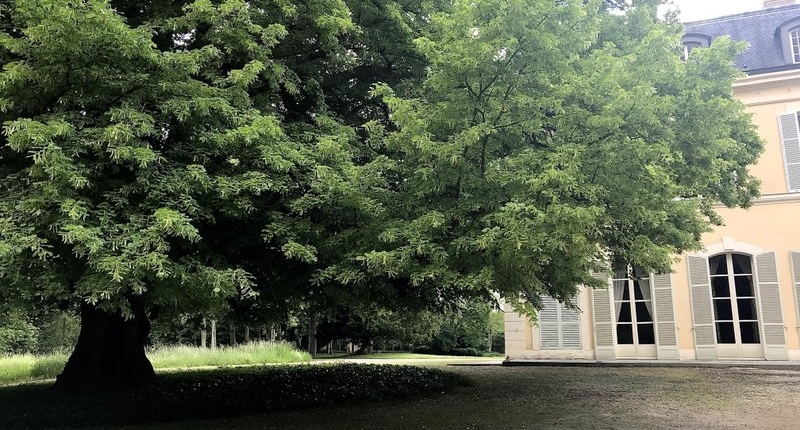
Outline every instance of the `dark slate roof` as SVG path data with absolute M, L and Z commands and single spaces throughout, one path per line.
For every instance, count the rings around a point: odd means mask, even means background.
M 794 18 L 800 17 L 800 4 L 792 5 L 761 10 L 699 21 L 685 23 L 686 34 L 698 33 L 710 36 L 712 40 L 720 36 L 729 35 L 732 40 L 749 42 L 749 48 L 737 58 L 736 64 L 750 74 L 755 74 L 796 68 L 800 68 L 800 65 L 793 64 L 787 65 L 783 58 L 780 38 L 776 36 L 776 31 L 780 25 Z

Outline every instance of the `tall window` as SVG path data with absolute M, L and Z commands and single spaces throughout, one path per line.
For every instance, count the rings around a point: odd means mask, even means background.
M 714 256 L 709 259 L 714 316 L 717 344 L 756 344 L 760 341 L 751 256 L 732 253 Z
M 653 309 L 650 279 L 649 274 L 645 274 L 639 268 L 628 266 L 615 271 L 615 277 L 613 281 L 613 287 L 616 322 L 617 344 L 624 345 L 655 345 L 655 339 L 653 319 Z
M 789 32 L 790 44 L 792 52 L 792 58 L 794 64 L 800 63 L 800 27 Z

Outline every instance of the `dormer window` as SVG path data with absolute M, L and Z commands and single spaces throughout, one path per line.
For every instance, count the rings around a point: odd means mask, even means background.
M 792 55 L 792 59 L 794 64 L 800 63 L 800 27 L 794 29 L 789 32 L 789 38 Z
M 794 17 L 777 27 L 774 38 L 780 41 L 782 54 L 785 65 L 800 64 L 800 17 Z
M 682 58 L 684 61 L 688 59 L 693 49 L 698 48 L 706 48 L 710 46 L 711 39 L 710 37 L 700 33 L 689 33 L 684 35 L 682 39 L 683 47 L 683 56 Z

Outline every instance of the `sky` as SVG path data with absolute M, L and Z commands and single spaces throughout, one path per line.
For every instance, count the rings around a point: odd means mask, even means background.
M 671 0 L 681 10 L 680 21 L 685 22 L 694 21 L 762 9 L 763 5 L 763 0 Z

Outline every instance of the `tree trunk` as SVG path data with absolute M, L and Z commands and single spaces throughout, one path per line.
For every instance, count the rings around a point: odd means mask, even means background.
M 206 323 L 206 319 L 204 318 L 203 317 L 202 322 L 200 334 L 201 342 L 201 348 L 206 348 L 207 346 L 207 338 Z
M 317 320 L 316 315 L 312 313 L 310 317 L 309 326 L 308 347 L 308 351 L 312 356 L 316 356 L 317 352 L 317 337 L 316 339 L 317 331 Z
M 245 326 L 244 335 L 244 343 L 249 343 L 250 341 L 250 328 L 249 326 Z
M 100 389 L 116 389 L 144 385 L 154 381 L 155 375 L 153 368 L 145 353 L 144 345 L 150 330 L 150 324 L 145 309 L 144 300 L 139 296 L 131 296 L 129 303 L 133 317 L 126 320 L 120 311 L 110 313 L 85 302 L 80 305 L 81 327 L 76 347 L 68 360 L 62 373 L 57 377 L 54 388 L 63 391 L 84 391 Z
M 211 349 L 216 349 L 217 347 L 217 343 L 216 320 L 211 319 Z
M 236 332 L 236 325 L 233 323 L 230 324 L 229 333 L 229 343 L 231 347 L 235 346 L 237 345 Z

